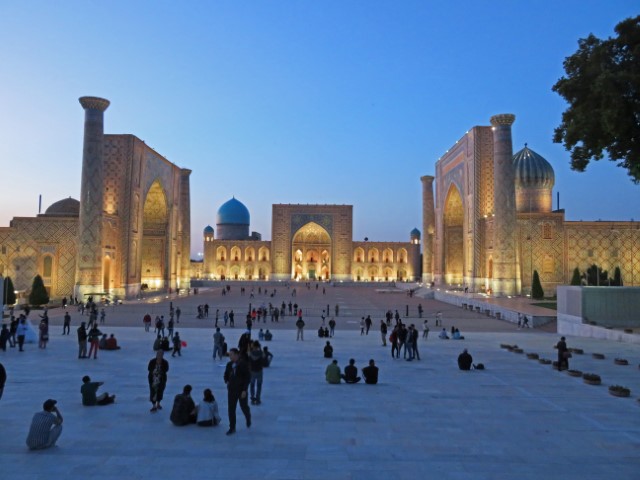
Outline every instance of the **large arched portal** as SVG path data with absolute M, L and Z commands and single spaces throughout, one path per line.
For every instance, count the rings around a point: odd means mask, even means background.
M 150 187 L 145 199 L 143 211 L 143 229 L 141 271 L 141 284 L 146 284 L 149 289 L 162 289 L 169 285 L 167 268 L 168 250 L 167 232 L 168 228 L 168 212 L 166 194 L 159 180 L 155 180 Z
M 292 242 L 292 278 L 297 280 L 320 279 L 328 280 L 331 276 L 331 239 L 329 233 L 322 227 L 314 222 L 309 222 L 303 226 L 294 234 Z
M 456 186 L 452 184 L 447 194 L 444 206 L 444 269 L 444 274 L 445 282 L 449 284 L 463 284 L 463 279 L 464 258 L 463 249 L 463 234 L 464 212 L 462 198 L 459 191 Z

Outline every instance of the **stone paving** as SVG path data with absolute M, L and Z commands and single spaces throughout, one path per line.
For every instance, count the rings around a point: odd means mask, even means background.
M 164 409 L 155 415 L 149 412 L 146 366 L 152 355 L 153 333 L 144 333 L 137 309 L 150 309 L 150 304 L 130 305 L 107 317 L 106 333 L 115 333 L 123 348 L 117 352 L 100 352 L 97 360 L 78 360 L 75 337 L 76 315 L 71 336 L 60 336 L 60 312 L 52 311 L 52 338 L 46 351 L 28 343 L 23 354 L 12 348 L 0 355 L 9 377 L 1 403 L 3 418 L 0 434 L 0 479 L 42 479 L 90 477 L 104 479 L 126 478 L 235 477 L 278 479 L 398 479 L 415 478 L 460 479 L 640 479 L 640 349 L 635 345 L 568 337 L 568 347 L 583 348 L 585 353 L 571 358 L 571 368 L 602 375 L 603 385 L 594 387 L 538 362 L 500 348 L 500 343 L 517 344 L 525 350 L 553 360 L 558 335 L 534 330 L 517 330 L 511 325 L 458 309 L 448 310 L 444 325 L 461 325 L 465 341 L 440 341 L 433 333 L 420 343 L 421 361 L 408 362 L 390 358 L 389 347 L 383 348 L 376 323 L 369 335 L 360 336 L 357 317 L 342 318 L 332 342 L 341 368 L 352 356 L 360 369 L 373 357 L 380 368 L 380 385 L 328 385 L 324 380 L 323 340 L 314 335 L 319 318 L 308 319 L 304 342 L 297 342 L 290 320 L 274 328 L 274 341 L 266 343 L 275 356 L 272 366 L 265 371 L 262 406 L 252 406 L 253 426 L 246 430 L 239 411 L 238 434 L 227 438 L 226 393 L 222 377 L 223 365 L 211 358 L 212 321 L 185 317 L 178 328 L 187 344 L 182 357 L 171 359 Z M 224 423 L 216 428 L 174 427 L 168 420 L 173 397 L 187 383 L 193 385 L 196 402 L 204 388 L 213 388 Z M 30 420 L 46 398 L 55 398 L 65 419 L 63 433 L 54 449 L 30 453 L 24 443 Z M 79 391 L 82 375 L 106 382 L 103 388 L 118 395 L 115 406 L 82 408 Z M 342 306 L 373 304 L 381 295 L 369 291 L 340 291 Z M 460 372 L 455 358 L 464 347 L 487 368 L 483 371 Z M 609 396 L 607 385 L 618 384 L 631 388 L 631 399 Z M 229 344 L 234 346 L 243 328 L 223 329 Z M 196 299 L 181 299 L 187 310 L 201 301 L 216 299 L 206 293 Z M 447 305 L 422 301 L 432 309 L 447 310 Z M 613 364 L 616 356 L 630 360 L 628 367 Z M 604 361 L 591 358 L 593 352 L 606 354 Z M 152 305 L 167 310 L 166 301 Z

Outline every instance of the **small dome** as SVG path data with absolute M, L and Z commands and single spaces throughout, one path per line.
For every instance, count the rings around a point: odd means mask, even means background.
M 48 207 L 43 215 L 45 216 L 68 217 L 79 217 L 80 205 L 79 201 L 69 197 L 70 198 L 63 199 L 54 203 Z
M 421 237 L 421 233 L 417 228 L 413 228 L 415 229 L 411 230 L 410 235 L 411 237 L 415 237 L 419 238 Z
M 514 154 L 513 160 L 515 171 L 515 181 L 516 187 L 523 188 L 553 188 L 555 181 L 555 177 L 553 168 L 549 162 L 541 156 L 532 150 L 526 144 L 523 149 Z
M 214 229 L 209 225 L 208 226 L 204 228 L 203 233 L 206 234 L 212 234 L 214 233 Z
M 231 224 L 240 225 L 250 225 L 250 215 L 248 210 L 244 204 L 233 197 L 219 208 L 217 213 L 216 222 L 217 225 Z

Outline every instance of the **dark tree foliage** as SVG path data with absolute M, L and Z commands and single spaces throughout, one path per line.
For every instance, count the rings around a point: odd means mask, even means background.
M 594 264 L 586 270 L 587 277 L 587 286 L 609 286 L 608 271 L 604 271 L 599 267 Z
M 582 277 L 580 271 L 578 267 L 576 267 L 573 271 L 573 275 L 571 280 L 570 285 L 575 286 L 580 286 L 582 283 Z
M 544 297 L 544 290 L 543 290 L 537 270 L 534 270 L 533 276 L 532 289 L 532 294 L 531 294 L 533 299 L 543 299 Z
M 619 267 L 616 267 L 614 271 L 614 277 L 610 284 L 613 286 L 623 286 L 623 282 L 621 274 L 621 271 Z
M 578 41 L 579 49 L 571 56 L 566 58 L 563 65 L 566 75 L 560 78 L 552 88 L 568 102 L 569 106 L 562 116 L 562 122 L 555 130 L 553 140 L 563 145 L 570 152 L 572 170 L 583 172 L 591 160 L 601 160 L 606 156 L 620 167 L 625 168 L 635 184 L 640 183 L 640 16 L 621 21 L 615 28 L 617 36 L 603 41 L 592 34 Z
M 47 304 L 49 301 L 49 297 L 47 291 L 45 287 L 42 279 L 40 275 L 36 275 L 34 278 L 30 294 L 29 295 L 29 302 L 31 305 L 38 306 Z
M 13 283 L 11 277 L 6 277 L 4 280 L 4 305 L 14 305 L 16 302 L 15 288 Z

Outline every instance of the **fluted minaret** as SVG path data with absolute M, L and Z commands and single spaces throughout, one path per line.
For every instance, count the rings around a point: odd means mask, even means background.
M 516 235 L 517 229 L 515 186 L 515 171 L 512 159 L 513 153 L 511 127 L 515 120 L 515 114 L 501 114 L 491 117 L 493 136 L 494 196 L 493 259 L 493 293 L 498 296 L 519 294 L 519 282 L 517 276 Z
M 433 183 L 434 177 L 429 175 L 421 177 L 423 189 L 423 252 L 422 279 L 423 283 L 431 283 L 433 279 L 433 238 L 435 231 L 435 213 L 434 204 Z
M 182 233 L 180 268 L 180 288 L 190 288 L 190 174 L 193 172 L 189 169 L 181 168 L 180 187 L 180 209 Z
M 83 155 L 78 240 L 78 252 L 76 266 L 75 294 L 80 300 L 84 300 L 84 294 L 102 292 L 104 288 L 102 274 L 103 241 L 102 237 L 103 217 L 104 173 L 103 158 L 104 112 L 110 104 L 108 100 L 96 97 L 81 97 L 79 100 L 85 112 Z

